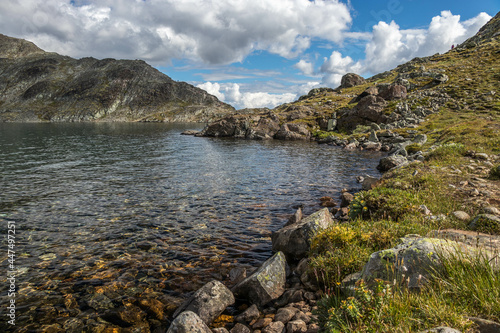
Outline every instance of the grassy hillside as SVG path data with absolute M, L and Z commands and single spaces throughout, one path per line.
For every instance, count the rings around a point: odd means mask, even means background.
M 500 44 L 498 31 L 499 14 L 489 24 L 489 30 L 447 53 L 414 60 L 393 70 L 368 79 L 365 84 L 350 88 L 331 90 L 316 90 L 296 102 L 279 107 L 276 111 L 282 113 L 297 107 L 313 108 L 318 114 L 328 116 L 345 108 L 355 106 L 351 99 L 375 84 L 392 83 L 403 72 L 411 86 L 405 99 L 389 102 L 384 112 L 390 114 L 402 103 L 407 103 L 410 110 L 429 108 L 437 110 L 416 127 L 392 129 L 404 137 L 414 132 L 427 135 L 428 141 L 422 146 L 407 146 L 407 150 L 423 150 L 426 161 L 411 162 L 408 166 L 385 173 L 374 189 L 357 193 L 349 208 L 350 221 L 327 229 L 315 238 L 310 256 L 312 273 L 323 283 L 325 294 L 318 312 L 322 327 L 328 332 L 416 332 L 438 326 L 448 326 L 467 332 L 477 332 L 478 326 L 470 317 L 478 317 L 500 322 L 500 273 L 485 262 L 469 262 L 454 258 L 445 261 L 446 270 L 419 294 L 409 293 L 400 282 L 387 284 L 381 281 L 377 289 L 371 290 L 360 284 L 355 295 L 344 295 L 339 287 L 346 276 L 361 270 L 371 253 L 399 244 L 399 238 L 409 234 L 427 235 L 434 230 L 449 229 L 470 230 L 469 222 L 480 213 L 496 211 L 500 206 Z M 367 135 L 368 128 L 358 127 L 353 134 L 321 131 L 316 127 L 315 135 L 319 137 L 336 136 L 360 138 Z M 500 235 L 500 225 L 484 224 L 475 230 L 492 235 L 493 240 Z M 423 72 L 445 74 L 449 80 L 437 85 L 430 76 L 421 75 Z M 294 120 L 307 123 L 312 127 L 316 126 L 314 117 Z M 470 218 L 458 217 L 457 211 L 466 212 Z

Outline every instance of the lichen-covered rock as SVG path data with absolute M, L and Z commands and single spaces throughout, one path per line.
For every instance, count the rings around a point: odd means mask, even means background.
M 247 129 L 249 128 L 248 119 L 231 116 L 229 116 L 209 124 L 197 136 L 218 137 L 232 137 L 242 133 L 244 138 Z
M 292 259 L 298 260 L 305 257 L 310 248 L 310 242 L 313 236 L 317 234 L 319 230 L 326 228 L 334 222 L 328 209 L 324 208 L 314 213 L 303 219 L 298 223 L 287 226 L 277 231 L 272 234 L 272 245 L 273 251 L 283 251 L 286 255 Z
M 187 311 L 191 311 L 195 313 L 208 325 L 225 310 L 226 307 L 234 303 L 235 301 L 233 294 L 225 285 L 218 281 L 214 280 L 206 284 L 194 293 L 187 301 L 180 306 L 174 314 L 174 318 L 182 312 Z
M 167 333 L 213 333 L 210 329 L 200 317 L 195 313 L 191 311 L 185 311 L 175 318 L 168 329 Z
M 430 275 L 442 267 L 440 256 L 454 255 L 460 253 L 467 257 L 476 257 L 482 255 L 488 255 L 486 251 L 480 252 L 478 248 L 450 240 L 434 238 L 426 238 L 417 235 L 403 238 L 401 244 L 393 248 L 380 251 L 373 253 L 363 269 L 361 278 L 366 281 L 372 281 L 377 278 L 389 281 L 398 280 L 410 289 L 418 289 L 429 280 Z
M 396 167 L 404 165 L 408 163 L 408 162 L 407 158 L 403 156 L 398 154 L 394 154 L 381 159 L 377 167 L 378 170 L 382 172 L 388 171 Z
M 286 261 L 285 256 L 282 252 L 278 252 L 260 266 L 257 271 L 247 278 L 235 286 L 232 290 L 235 296 L 239 298 L 243 298 L 247 299 L 258 306 L 261 306 L 281 296 L 285 290 L 286 276 Z

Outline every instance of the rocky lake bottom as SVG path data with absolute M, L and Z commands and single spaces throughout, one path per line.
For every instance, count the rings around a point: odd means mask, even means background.
M 265 141 L 202 138 L 179 135 L 186 129 L 201 129 L 203 125 L 179 124 L 98 123 L 94 124 L 11 124 L 0 124 L 0 153 L 2 184 L 0 195 L 0 229 L 3 236 L 2 269 L 8 269 L 7 242 L 8 225 L 15 225 L 15 249 L 16 325 L 11 327 L 2 320 L 0 330 L 21 332 L 78 331 L 98 332 L 108 329 L 144 332 L 165 328 L 168 316 L 188 294 L 212 279 L 225 280 L 234 267 L 256 267 L 271 256 L 271 232 L 279 229 L 299 205 L 307 215 L 321 208 L 319 198 L 325 196 L 337 198 L 343 188 L 358 190 L 356 175 L 378 175 L 375 169 L 381 154 L 346 150 L 313 142 Z M 9 284 L 4 274 L 0 288 L 1 303 L 7 305 Z M 8 310 L 2 305 L 0 315 L 4 318 Z

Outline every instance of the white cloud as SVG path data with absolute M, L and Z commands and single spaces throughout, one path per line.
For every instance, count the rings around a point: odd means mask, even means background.
M 314 75 L 314 67 L 313 63 L 305 61 L 306 60 L 301 59 L 298 63 L 293 66 L 298 69 L 302 72 L 302 74 L 310 76 Z
M 357 62 L 353 61 L 349 56 L 343 57 L 341 53 L 334 50 L 329 58 L 325 58 L 320 70 L 323 75 L 323 84 L 332 87 L 337 87 L 340 83 L 341 77 L 348 72 L 352 72 L 367 76 L 389 70 L 416 57 L 428 56 L 437 53 L 443 53 L 449 50 L 452 45 L 458 45 L 476 33 L 486 23 L 492 18 L 487 13 L 481 13 L 472 19 L 462 22 L 459 15 L 454 15 L 449 11 L 442 11 L 440 15 L 433 17 L 427 29 L 414 29 L 402 30 L 393 20 L 389 23 L 381 21 L 373 27 L 371 37 L 365 47 L 365 58 Z
M 29 39 L 45 49 L 78 57 L 88 56 L 125 58 L 129 59 L 140 58 L 157 65 L 166 63 L 175 58 L 186 58 L 211 64 L 224 64 L 242 61 L 253 50 L 264 50 L 288 58 L 295 57 L 310 47 L 311 39 L 316 38 L 339 43 L 352 20 L 348 7 L 337 0 L 282 0 L 278 1 L 258 0 L 249 1 L 241 0 L 189 0 L 137 1 L 103 0 L 72 1 L 68 0 L 20 0 L 0 2 L 0 31 L 8 35 Z
M 205 90 L 209 93 L 216 96 L 223 101 L 233 106 L 238 109 L 247 108 L 264 108 L 262 107 L 273 108 L 282 104 L 294 101 L 300 96 L 308 93 L 313 88 L 321 86 L 319 82 L 308 82 L 304 84 L 295 85 L 287 88 L 289 92 L 273 93 L 258 91 L 260 92 L 250 91 L 241 92 L 241 86 L 236 83 L 223 83 L 223 84 L 208 82 L 196 85 L 198 87 Z

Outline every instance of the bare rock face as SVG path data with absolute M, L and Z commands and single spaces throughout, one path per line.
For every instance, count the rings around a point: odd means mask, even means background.
M 388 118 L 383 111 L 387 104 L 387 103 L 382 97 L 371 95 L 369 95 L 362 98 L 354 108 L 348 110 L 344 110 L 337 121 L 337 128 L 344 130 L 351 131 L 356 128 L 357 125 L 369 125 L 373 123 L 379 124 L 387 122 Z
M 352 87 L 363 84 L 366 82 L 364 78 L 354 73 L 347 73 L 342 77 L 341 82 L 340 88 L 347 88 Z
M 274 251 L 282 251 L 290 258 L 297 260 L 305 257 L 310 248 L 310 241 L 316 233 L 334 223 L 328 208 L 324 208 L 310 215 L 299 222 L 285 227 L 277 231 L 272 234 L 272 247 Z
M 224 311 L 227 306 L 232 305 L 235 301 L 233 294 L 225 285 L 218 281 L 214 280 L 206 284 L 194 293 L 185 303 L 180 306 L 174 314 L 174 317 L 185 311 L 191 311 L 197 314 L 207 325 L 209 324 Z
M 232 290 L 235 296 L 239 298 L 243 298 L 247 299 L 257 306 L 261 306 L 281 296 L 285 290 L 286 276 L 286 260 L 284 255 L 281 251 L 277 253 L 261 265 L 261 266 L 256 272 L 235 286 Z

